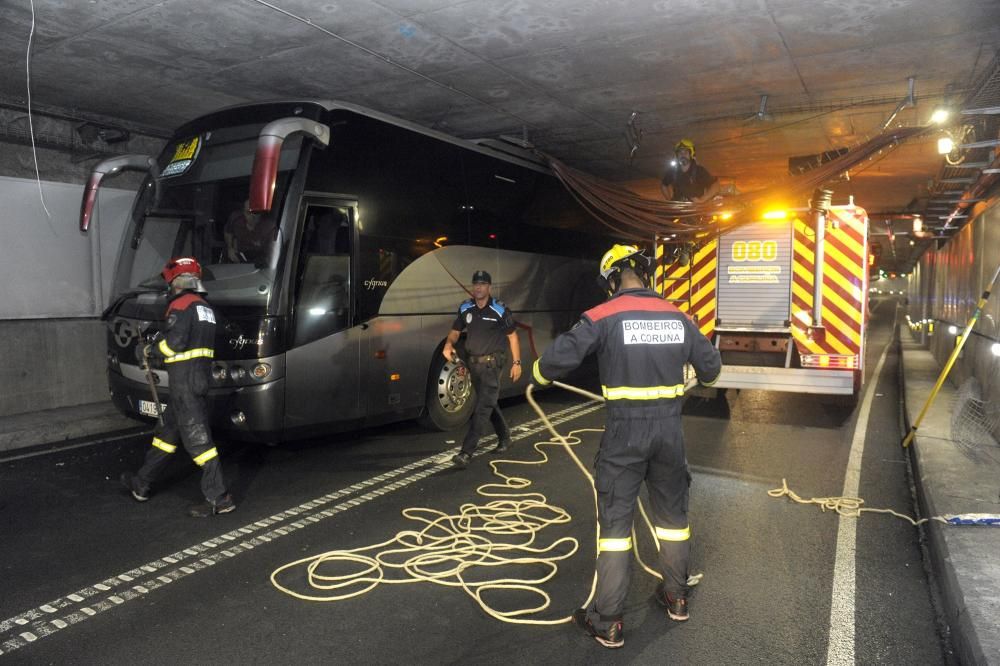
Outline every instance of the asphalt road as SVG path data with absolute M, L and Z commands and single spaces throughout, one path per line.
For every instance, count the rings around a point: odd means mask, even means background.
M 485 453 L 462 472 L 439 463 L 461 438 L 455 433 L 434 433 L 409 423 L 276 447 L 222 446 L 223 467 L 239 510 L 203 521 L 184 516 L 184 506 L 199 499 L 195 467 L 181 458 L 149 503 L 134 504 L 118 486 L 118 473 L 139 466 L 147 438 L 123 440 L 0 463 L 0 663 L 451 663 L 812 664 L 835 663 L 928 664 L 952 663 L 932 606 L 933 587 L 922 561 L 919 531 L 895 518 L 869 514 L 857 521 L 767 495 L 784 479 L 802 497 L 839 496 L 854 473 L 866 505 L 913 514 L 906 461 L 900 449 L 898 367 L 891 336 L 891 304 L 882 303 L 872 318 L 868 362 L 871 396 L 868 422 L 856 425 L 858 409 L 815 396 L 744 391 L 716 402 L 690 398 L 684 424 L 694 478 L 691 503 L 692 563 L 705 576 L 691 600 L 691 621 L 672 624 L 651 598 L 655 579 L 635 568 L 625 615 L 625 648 L 607 651 L 571 625 L 531 626 L 505 623 L 488 616 L 463 589 L 436 584 L 382 585 L 358 597 L 338 602 L 308 602 L 280 593 L 268 580 L 273 569 L 329 550 L 365 547 L 421 526 L 400 513 L 406 507 L 428 507 L 452 514 L 464 503 L 485 503 L 476 487 L 494 480 Z M 569 615 L 589 594 L 594 554 L 593 503 L 586 479 L 562 450 L 548 446 L 550 463 L 499 468 L 532 480 L 531 489 L 571 515 L 571 523 L 549 526 L 538 535 L 537 547 L 572 536 L 579 550 L 559 563 L 556 575 L 541 585 L 552 602 L 534 617 L 553 620 Z M 601 427 L 603 411 L 564 391 L 545 391 L 539 397 L 547 413 L 566 411 L 560 430 Z M 540 604 L 540 598 L 530 592 L 499 590 L 486 595 L 492 605 L 506 611 Z M 469 571 L 468 578 L 548 573 L 540 565 L 520 564 Z M 521 429 L 510 459 L 541 459 L 530 444 L 546 437 Z M 531 424 L 536 417 L 522 398 L 504 405 L 513 424 Z M 280 578 L 290 588 L 312 595 L 303 564 Z M 583 432 L 578 456 L 589 466 L 600 435 Z M 341 562 L 320 570 L 331 575 L 361 567 Z M 652 544 L 644 539 L 640 552 L 652 562 Z M 563 540 L 554 549 L 563 556 L 573 549 Z M 861 462 L 848 471 L 852 448 Z

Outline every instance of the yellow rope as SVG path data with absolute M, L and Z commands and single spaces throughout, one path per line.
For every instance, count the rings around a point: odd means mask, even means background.
M 890 509 L 882 509 L 863 507 L 864 500 L 856 497 L 828 497 L 804 499 L 788 488 L 786 480 L 782 478 L 782 488 L 777 488 L 767 491 L 769 496 L 776 498 L 787 497 L 797 503 L 818 505 L 823 512 L 834 511 L 842 516 L 859 518 L 862 512 L 889 514 L 908 521 L 914 526 L 918 526 L 928 521 L 933 520 L 948 524 L 948 520 L 941 516 L 935 516 L 918 520 Z
M 489 462 L 494 475 L 502 480 L 478 486 L 476 493 L 492 500 L 484 504 L 463 503 L 458 514 L 449 514 L 430 508 L 405 508 L 402 516 L 421 525 L 420 529 L 404 530 L 384 542 L 353 549 L 334 550 L 290 562 L 274 570 L 269 578 L 276 588 L 296 598 L 311 601 L 338 601 L 360 596 L 383 584 L 397 585 L 424 582 L 463 589 L 489 615 L 503 622 L 549 626 L 573 621 L 571 616 L 549 619 L 524 618 L 548 609 L 552 598 L 540 586 L 558 573 L 558 562 L 572 557 L 579 549 L 579 543 L 574 537 L 562 537 L 546 545 L 538 543 L 538 537 L 546 527 L 569 523 L 573 518 L 565 508 L 550 504 L 544 494 L 526 491 L 533 483 L 526 478 L 503 473 L 498 467 L 543 465 L 550 460 L 543 447 L 561 445 L 585 477 L 591 487 L 595 517 L 598 509 L 593 476 L 572 449 L 581 443 L 580 433 L 603 433 L 603 428 L 576 429 L 565 436 L 558 433 L 534 399 L 530 385 L 526 397 L 554 437 L 532 444 L 541 459 L 527 460 L 496 459 Z M 503 611 L 491 605 L 484 595 L 495 590 L 522 591 L 538 597 L 539 602 L 524 608 Z M 542 566 L 541 574 L 481 580 L 482 569 L 513 565 Z M 297 592 L 278 580 L 284 572 L 306 564 L 306 580 L 315 593 Z M 658 579 L 662 576 L 644 563 L 639 555 L 633 526 L 633 553 L 642 568 Z M 555 384 L 593 400 L 603 401 L 603 397 L 559 382 Z M 586 600 L 581 606 L 589 606 L 596 589 L 596 571 Z M 640 500 L 639 510 L 651 534 L 656 534 Z M 702 579 L 700 574 L 689 577 L 688 585 L 695 585 Z M 595 550 L 599 535 L 599 523 L 595 535 Z M 660 549 L 655 535 L 652 542 Z

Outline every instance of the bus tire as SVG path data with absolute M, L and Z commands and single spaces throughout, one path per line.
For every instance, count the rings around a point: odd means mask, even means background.
M 457 429 L 466 423 L 471 417 L 475 401 L 475 396 L 470 376 L 464 365 L 448 361 L 438 352 L 432 361 L 428 381 L 424 414 L 419 421 L 426 427 L 444 431 Z

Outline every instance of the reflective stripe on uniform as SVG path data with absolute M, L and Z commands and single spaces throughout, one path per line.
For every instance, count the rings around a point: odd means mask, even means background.
M 684 383 L 672 386 L 634 387 L 612 387 L 602 386 L 602 392 L 604 397 L 608 400 L 618 400 L 620 399 L 641 400 L 669 399 L 684 396 Z
M 176 450 L 176 445 L 170 444 L 156 437 L 154 437 L 152 441 L 152 446 L 170 454 L 174 453 Z
M 176 352 L 175 352 L 170 348 L 165 340 L 161 340 L 158 346 L 161 353 L 166 357 L 170 357 L 174 356 Z
M 657 539 L 664 541 L 669 541 L 676 542 L 690 540 L 690 525 L 682 529 L 669 529 L 658 527 L 655 528 L 655 532 Z
M 600 538 L 598 544 L 598 552 L 622 552 L 632 550 L 632 540 L 630 536 L 626 538 Z
M 543 385 L 547 385 L 551 383 L 551 381 L 545 379 L 540 372 L 539 367 L 539 363 L 540 359 L 537 359 L 533 365 L 533 377 L 538 384 Z
M 164 360 L 165 363 L 171 363 L 188 360 L 201 357 L 210 358 L 214 358 L 214 350 L 207 348 L 199 348 L 171 355 Z
M 202 466 L 207 462 L 212 459 L 218 456 L 217 448 L 213 447 L 212 448 L 193 458 L 193 460 L 197 465 Z

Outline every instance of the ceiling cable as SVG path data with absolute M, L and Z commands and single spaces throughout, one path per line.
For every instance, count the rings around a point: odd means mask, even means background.
M 30 69 L 31 49 L 36 26 L 35 9 L 33 0 L 29 0 L 31 9 L 31 23 L 26 54 L 26 76 L 27 98 L 27 113 L 36 178 L 41 205 L 45 213 L 51 230 L 52 216 L 46 205 L 40 177 L 40 173 L 34 137 L 34 133 L 31 108 L 31 90 Z

